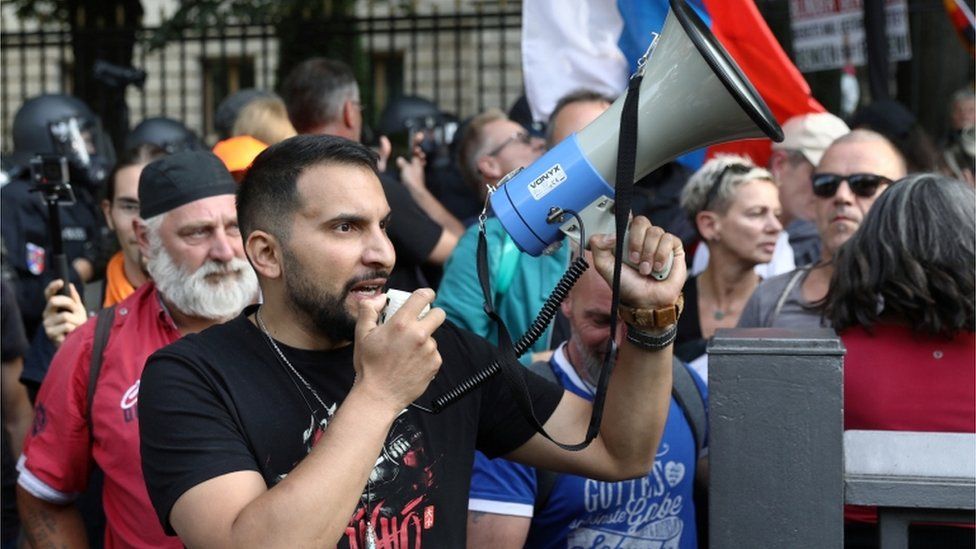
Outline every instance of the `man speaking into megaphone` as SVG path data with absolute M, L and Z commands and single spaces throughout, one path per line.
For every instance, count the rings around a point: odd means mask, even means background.
M 327 136 L 297 136 L 268 148 L 256 158 L 239 188 L 238 213 L 242 237 L 260 283 L 264 300 L 229 322 L 165 348 L 148 359 L 141 382 L 138 406 L 143 468 L 149 495 L 167 532 L 176 532 L 187 546 L 292 546 L 389 547 L 403 539 L 415 540 L 413 547 L 464 547 L 466 506 L 474 449 L 531 465 L 600 479 L 618 480 L 646 475 L 654 460 L 670 402 L 672 346 L 685 272 L 681 242 L 640 216 L 631 223 L 626 252 L 639 265 L 655 266 L 676 255 L 672 276 L 660 283 L 631 268 L 614 269 L 613 235 L 591 238 L 595 268 L 605 280 L 620 274 L 620 298 L 634 314 L 618 352 L 599 438 L 580 452 L 568 451 L 535 434 L 500 375 L 488 380 L 439 414 L 421 413 L 415 404 L 444 391 L 500 355 L 498 348 L 446 321 L 437 306 L 420 316 L 435 294 L 420 288 L 382 325 L 376 321 L 387 300 L 382 290 L 397 258 L 385 230 L 391 211 L 375 171 L 375 156 L 358 143 Z M 582 440 L 592 408 L 589 402 L 534 375 L 526 380 L 534 409 L 550 435 L 560 440 Z M 411 466 L 420 475 L 402 474 L 378 482 L 374 467 L 380 454 Z

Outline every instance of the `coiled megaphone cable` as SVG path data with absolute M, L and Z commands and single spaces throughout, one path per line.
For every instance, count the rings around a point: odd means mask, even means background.
M 621 115 L 617 156 L 615 221 L 617 238 L 615 245 L 611 308 L 611 330 L 606 357 L 598 381 L 590 420 L 585 438 L 581 443 L 565 444 L 554 439 L 547 433 L 535 414 L 525 377 L 525 369 L 518 363 L 516 351 L 504 322 L 494 309 L 493 302 L 488 282 L 487 245 L 484 229 L 480 232 L 478 246 L 478 263 L 479 279 L 485 299 L 485 312 L 495 323 L 498 329 L 498 340 L 501 357 L 454 389 L 434 401 L 435 405 L 431 409 L 414 403 L 413 407 L 429 412 L 436 413 L 465 395 L 498 372 L 502 373 L 521 412 L 537 432 L 565 450 L 576 451 L 586 448 L 599 433 L 610 375 L 615 364 L 617 349 L 615 341 L 624 243 L 624 236 L 629 220 L 636 160 L 639 93 L 644 71 L 642 65 L 630 79 Z M 581 238 L 581 251 L 587 242 Z M 581 220 L 577 217 L 577 222 L 582 226 Z
M 590 266 L 580 253 L 570 264 L 545 301 L 536 317 L 528 329 L 513 345 L 516 357 L 522 356 L 545 332 L 559 310 L 560 305 L 567 297 L 572 288 Z M 433 400 L 429 408 L 413 402 L 413 407 L 429 413 L 438 413 L 470 392 L 498 372 L 502 368 L 500 363 L 496 358 L 486 367 L 461 382 L 456 386 Z M 580 226 L 580 232 L 585 238 L 585 231 L 582 220 L 577 213 L 566 210 L 563 214 L 574 217 Z

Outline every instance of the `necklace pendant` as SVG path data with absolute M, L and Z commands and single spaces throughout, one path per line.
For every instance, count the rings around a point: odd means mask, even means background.
M 713 315 L 715 320 L 722 320 L 726 316 L 725 312 L 720 310 L 716 310 Z
M 371 522 L 367 523 L 366 532 L 366 536 L 365 543 L 366 549 L 377 549 L 375 531 L 373 526 Z

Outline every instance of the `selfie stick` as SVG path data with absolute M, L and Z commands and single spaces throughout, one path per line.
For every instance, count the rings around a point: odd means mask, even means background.
M 69 204 L 73 203 L 73 193 L 68 182 L 68 171 L 66 158 L 60 157 L 54 158 L 37 156 L 31 162 L 31 169 L 36 191 L 42 192 L 48 211 L 48 231 L 51 239 L 52 265 L 56 278 L 61 279 L 64 284 L 58 292 L 59 295 L 70 296 L 68 261 L 63 249 L 62 230 L 60 216 L 60 204 L 64 203 Z

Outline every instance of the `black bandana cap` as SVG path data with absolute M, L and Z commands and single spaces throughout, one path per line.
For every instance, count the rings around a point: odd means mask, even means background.
M 214 196 L 236 193 L 237 185 L 222 161 L 209 151 L 185 151 L 166 156 L 147 165 L 139 177 L 138 195 L 140 206 L 140 218 L 149 219 L 194 201 Z

